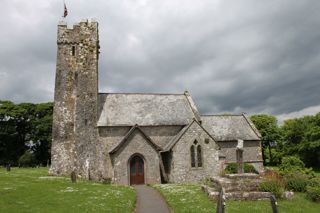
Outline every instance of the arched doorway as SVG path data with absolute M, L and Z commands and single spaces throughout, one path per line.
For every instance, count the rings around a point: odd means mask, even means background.
M 142 158 L 140 156 L 136 155 L 137 156 L 132 157 L 130 161 L 130 185 L 143 184 L 144 184 L 144 162 Z

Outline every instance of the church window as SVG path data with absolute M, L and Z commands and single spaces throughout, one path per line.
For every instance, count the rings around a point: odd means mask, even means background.
M 195 140 L 193 144 L 194 145 L 191 145 L 190 149 L 191 163 L 191 167 L 202 167 L 202 149 L 200 143 L 199 145 L 197 140 Z
M 199 144 L 197 147 L 197 165 L 198 167 L 202 167 L 202 156 L 201 147 Z
M 193 144 L 190 148 L 191 160 L 191 167 L 195 167 L 196 165 L 195 160 L 196 162 L 195 155 L 195 147 Z

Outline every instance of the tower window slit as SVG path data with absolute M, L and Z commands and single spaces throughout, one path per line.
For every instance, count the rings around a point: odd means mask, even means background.
M 75 46 L 72 46 L 72 56 L 75 56 Z

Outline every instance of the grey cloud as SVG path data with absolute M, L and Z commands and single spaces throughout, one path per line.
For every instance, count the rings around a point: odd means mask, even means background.
M 68 22 L 73 23 L 88 17 L 95 17 L 100 23 L 100 32 L 101 52 L 99 66 L 100 91 L 125 92 L 152 92 L 181 93 L 188 88 L 202 113 L 241 112 L 255 113 L 266 112 L 275 114 L 290 115 L 309 107 L 320 105 L 320 29 L 320 2 L 308 0 L 295 1 L 283 0 L 265 1 L 245 0 L 239 1 L 223 0 L 206 0 L 198 2 L 189 0 L 174 0 L 152 1 L 147 0 L 73 1 L 69 0 L 67 4 L 69 11 Z M 56 52 L 56 26 L 62 12 L 62 2 L 52 0 L 43 2 L 34 0 L 21 2 L 5 0 L 0 10 L 2 18 L 0 23 L 6 31 L 0 34 L 0 99 L 8 99 L 16 101 L 53 101 L 53 92 Z

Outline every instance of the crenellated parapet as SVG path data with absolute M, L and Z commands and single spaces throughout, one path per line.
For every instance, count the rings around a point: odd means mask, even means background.
M 76 24 L 74 24 L 72 28 L 68 28 L 67 23 L 62 21 L 58 23 L 58 34 L 57 41 L 58 45 L 61 44 L 79 44 L 84 43 L 88 44 L 92 43 L 95 44 L 99 42 L 98 29 L 98 22 L 89 20 L 84 20 Z

